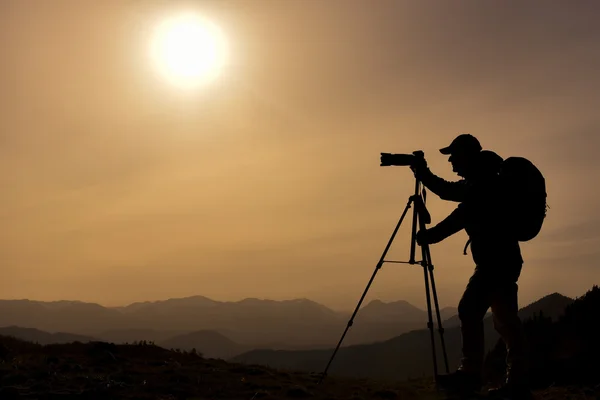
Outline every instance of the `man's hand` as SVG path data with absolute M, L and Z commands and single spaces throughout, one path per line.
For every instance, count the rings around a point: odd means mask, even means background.
M 429 244 L 428 230 L 426 229 L 424 230 L 419 230 L 416 235 L 416 241 L 419 246 L 422 246 L 426 244 Z
M 439 231 L 434 228 L 419 230 L 416 235 L 416 241 L 419 246 L 422 246 L 426 244 L 434 244 L 441 241 L 445 238 L 439 235 Z
M 410 166 L 410 168 L 416 176 L 420 175 L 427 167 L 427 162 L 424 157 L 425 156 L 421 157 L 416 156 L 415 158 L 415 162 Z
M 416 242 L 421 246 L 425 244 L 433 244 L 441 242 L 450 236 L 464 229 L 464 220 L 465 222 L 464 214 L 465 212 L 464 207 L 459 206 L 448 216 L 438 224 L 428 229 L 421 229 L 416 235 Z

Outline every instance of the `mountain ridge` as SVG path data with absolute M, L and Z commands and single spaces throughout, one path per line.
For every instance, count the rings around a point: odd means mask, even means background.
M 119 343 L 130 342 L 137 339 L 159 342 L 170 337 L 196 331 L 209 330 L 217 331 L 238 344 L 268 348 L 274 343 L 279 343 L 278 348 L 323 348 L 338 338 L 351 315 L 333 310 L 319 303 L 306 298 L 298 298 L 284 301 L 255 298 L 248 298 L 233 302 L 218 302 L 203 296 L 191 296 L 164 300 L 132 303 L 125 308 L 107 308 L 95 303 L 66 300 L 47 302 L 26 299 L 18 300 L 0 300 L 0 326 L 14 326 L 34 328 L 50 333 L 62 331 L 80 335 L 97 337 Z M 405 301 L 388 302 L 374 301 L 359 311 L 357 327 L 347 339 L 347 344 L 369 343 L 393 337 L 426 324 L 427 313 Z
M 0 329 L 0 334 L 5 333 L 22 339 L 36 341 L 43 344 L 60 343 L 71 340 L 84 342 L 96 340 L 100 340 L 116 343 L 131 343 L 143 340 L 171 348 L 189 350 L 193 348 L 211 358 L 223 358 L 246 357 L 264 351 L 331 351 L 334 340 L 308 344 L 296 344 L 275 341 L 257 343 L 236 341 L 236 337 L 239 333 L 225 330 L 205 329 L 189 331 L 137 328 L 118 330 L 104 330 L 94 335 L 81 335 L 76 333 L 58 332 L 52 333 L 33 328 L 11 325 Z M 379 346 L 384 343 L 396 340 L 402 337 L 420 337 L 426 331 L 424 321 L 418 321 L 410 325 L 405 325 L 406 333 L 379 340 L 375 337 L 361 337 L 361 333 L 368 332 L 373 328 L 382 330 L 394 328 L 395 321 L 383 321 L 366 323 L 362 321 L 349 331 L 348 338 L 355 338 L 354 342 L 344 344 L 342 348 L 353 348 L 371 345 Z M 541 311 L 547 316 L 555 319 L 560 313 L 555 310 L 563 309 L 574 300 L 558 293 L 551 293 L 524 307 L 520 311 L 521 318 L 528 318 Z M 388 305 L 412 311 L 418 308 L 405 301 L 385 303 L 379 300 L 370 303 L 377 307 Z M 451 336 L 457 336 L 451 330 L 453 326 L 449 324 L 456 316 L 443 321 L 445 328 L 449 330 Z M 69 301 L 52 302 L 54 308 L 69 306 Z M 317 303 L 304 299 L 300 299 L 294 303 L 313 305 Z M 86 305 L 76 301 L 75 307 L 87 309 Z M 343 330 L 339 330 L 333 338 L 338 339 Z M 492 326 L 487 318 L 486 329 Z M 251 298 L 248 304 L 255 303 Z
M 413 378 L 432 373 L 431 356 L 422 358 L 422 354 L 431 354 L 430 334 L 428 329 L 415 329 L 390 339 L 369 344 L 352 345 L 340 348 L 331 365 L 331 374 L 348 377 L 361 378 Z M 332 354 L 335 343 L 331 348 L 305 351 L 269 350 L 252 350 L 234 357 L 229 361 L 263 365 L 275 368 L 285 368 L 308 372 L 319 372 L 324 368 Z M 574 300 L 560 294 L 549 294 L 519 309 L 519 316 L 525 320 L 541 312 L 545 315 L 561 316 L 567 307 Z M 444 324 L 444 338 L 447 351 L 449 366 L 457 365 L 460 359 L 461 337 L 459 325 L 447 328 Z M 484 321 L 485 340 L 487 352 L 491 350 L 500 337 L 493 327 L 492 317 L 488 316 Z M 435 332 L 437 358 L 440 371 L 442 370 L 441 344 L 439 334 Z
M 224 304 L 235 304 L 250 301 L 285 303 L 304 302 L 316 303 L 337 313 L 345 314 L 352 313 L 353 309 L 345 309 L 333 308 L 323 303 L 304 297 L 298 297 L 278 300 L 274 299 L 259 297 L 247 297 L 237 300 L 216 300 L 206 296 L 200 295 L 191 295 L 180 297 L 170 297 L 162 299 L 140 301 L 136 301 L 122 305 L 104 305 L 99 302 L 67 299 L 53 300 L 40 300 L 25 298 L 4 299 L 0 298 L 0 302 L 26 302 L 38 303 L 46 305 L 73 304 L 90 304 L 99 306 L 103 308 L 115 310 L 118 309 L 123 309 L 127 307 L 179 301 L 196 300 L 204 300 L 208 302 Z M 396 300 L 386 301 L 379 299 L 371 299 L 365 306 L 372 303 L 380 303 L 388 305 L 399 303 L 404 303 L 420 310 L 425 311 L 425 309 L 416 306 L 406 300 L 400 299 Z M 445 306 L 440 309 L 447 308 L 454 306 Z

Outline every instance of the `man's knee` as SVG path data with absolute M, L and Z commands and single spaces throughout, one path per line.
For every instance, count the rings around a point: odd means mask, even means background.
M 492 309 L 493 315 L 493 323 L 494 327 L 497 331 L 504 330 L 514 330 L 520 328 L 521 322 L 517 312 L 505 310 L 498 311 L 497 309 Z
M 458 316 L 462 323 L 477 323 L 482 321 L 490 305 L 489 290 L 490 282 L 483 273 L 476 271 L 470 279 L 458 305 Z
M 459 303 L 458 308 L 458 316 L 462 324 L 477 323 L 482 321 L 485 315 L 487 308 L 483 301 L 479 301 L 474 299 L 463 298 Z
M 508 285 L 503 290 L 499 290 L 497 295 L 492 302 L 491 307 L 493 315 L 494 326 L 497 328 L 518 326 L 521 322 L 518 313 L 518 305 L 516 284 Z

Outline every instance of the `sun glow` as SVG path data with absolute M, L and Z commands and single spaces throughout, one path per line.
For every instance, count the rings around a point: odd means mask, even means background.
M 157 27 L 152 42 L 151 51 L 154 64 L 158 69 L 171 83 L 184 88 L 195 87 L 200 84 L 209 82 L 220 76 L 226 60 L 226 42 L 223 34 L 217 25 L 194 14 L 188 13 L 170 19 L 165 21 Z

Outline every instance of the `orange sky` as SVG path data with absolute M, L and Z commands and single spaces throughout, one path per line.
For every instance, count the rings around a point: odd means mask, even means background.
M 599 281 L 597 244 L 600 238 L 597 187 L 599 173 L 600 27 L 596 22 L 597 5 L 537 2 L 516 5 L 467 2 L 362 1 L 242 0 L 216 1 L 194 8 L 220 25 L 230 42 L 230 62 L 218 81 L 195 92 L 182 92 L 156 75 L 148 59 L 151 27 L 171 12 L 191 5 L 172 1 L 94 2 L 4 0 L 0 6 L 0 184 L 3 190 L 0 199 L 0 298 L 75 299 L 109 305 L 200 294 L 218 300 L 237 300 L 247 297 L 278 299 L 306 297 L 340 310 L 354 308 L 414 187 L 408 168 L 380 168 L 379 153 L 424 150 L 432 170 L 447 179 L 456 179 L 445 157 L 437 151 L 460 132 L 471 132 L 487 147 L 503 156 L 522 155 L 534 161 L 547 177 L 550 211 L 542 235 L 521 247 L 526 261 L 520 285 L 523 305 L 553 291 L 577 297 Z M 466 236 L 463 232 L 432 248 L 441 305 L 456 305 L 473 268 L 472 257 L 461 255 Z M 388 264 L 378 274 L 367 299 L 406 300 L 424 308 L 423 276 L 419 267 Z M 407 220 L 388 259 L 408 258 L 409 224 Z M 456 206 L 430 196 L 429 205 L 435 223 Z

